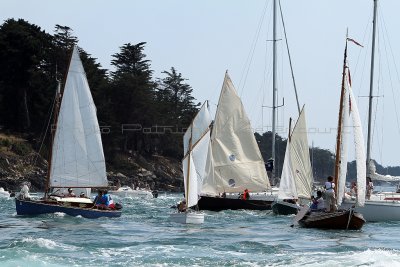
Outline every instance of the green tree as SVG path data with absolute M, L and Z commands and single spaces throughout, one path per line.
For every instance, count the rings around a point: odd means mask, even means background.
M 51 100 L 51 89 L 54 85 L 51 81 L 50 63 L 46 53 L 47 48 L 51 46 L 52 37 L 43 31 L 38 26 L 30 24 L 26 21 L 21 19 L 18 20 L 10 19 L 4 22 L 0 28 L 0 100 L 1 122 L 7 128 L 20 131 L 31 130 L 31 126 L 37 130 L 44 114 L 45 114 Z
M 188 127 L 198 110 L 199 103 L 194 103 L 195 99 L 192 95 L 193 89 L 189 84 L 185 83 L 186 79 L 182 77 L 182 74 L 177 72 L 172 66 L 170 72 L 166 71 L 161 72 L 167 76 L 158 80 L 158 87 L 156 97 L 158 105 L 157 106 L 159 117 L 163 123 L 165 125 L 175 129 L 174 133 L 166 132 L 162 135 L 159 136 L 161 145 L 163 144 L 162 152 L 166 155 L 178 158 L 182 157 L 182 134 L 175 134 L 178 133 L 182 133 L 184 128 Z
M 115 71 L 111 72 L 111 83 L 109 96 L 116 120 L 116 125 L 123 134 L 123 138 L 120 136 L 115 136 L 118 140 L 121 148 L 125 151 L 132 150 L 149 154 L 153 153 L 153 145 L 150 134 L 144 132 L 142 129 L 152 127 L 155 117 L 154 115 L 155 111 L 155 84 L 152 80 L 152 75 L 153 71 L 150 68 L 150 61 L 146 59 L 146 55 L 143 52 L 146 42 L 142 42 L 135 45 L 128 43 L 122 46 L 120 53 L 114 54 L 111 64 L 115 67 Z

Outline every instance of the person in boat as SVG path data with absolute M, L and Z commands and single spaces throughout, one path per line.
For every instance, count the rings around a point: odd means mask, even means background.
M 79 196 L 81 198 L 86 198 L 86 196 L 84 192 L 81 192 Z
M 240 198 L 243 200 L 248 200 L 250 197 L 249 190 L 246 188 L 242 194 Z
M 115 207 L 115 205 L 113 199 L 112 200 L 110 193 L 109 195 L 107 190 L 104 190 L 101 202 L 102 202 L 102 203 L 105 207 L 107 209 L 114 209 Z
M 312 201 L 311 210 L 317 211 L 321 211 L 325 209 L 324 200 L 322 196 L 322 193 L 319 189 L 317 192 L 317 196 L 315 199 L 313 195 L 312 197 Z
M 104 207 L 102 203 L 103 190 L 102 192 L 102 190 L 98 190 L 98 193 L 93 202 L 94 203 L 94 207 L 98 208 L 102 208 Z
M 75 193 L 73 192 L 72 188 L 68 188 L 68 193 L 64 195 L 66 196 L 64 197 L 76 197 Z
M 372 194 L 374 188 L 372 180 L 370 177 L 367 177 L 366 192 L 366 199 L 369 200 L 370 200 L 370 198 Z
M 186 204 L 186 200 L 182 200 L 178 205 L 178 207 L 177 207 L 179 212 L 185 212 L 187 208 Z
M 328 176 L 327 181 L 325 184 L 324 188 L 325 188 L 326 203 L 325 204 L 327 213 L 328 212 L 332 212 L 336 210 L 335 199 L 335 192 L 334 187 L 335 189 L 335 183 L 333 182 L 333 178 L 332 176 Z

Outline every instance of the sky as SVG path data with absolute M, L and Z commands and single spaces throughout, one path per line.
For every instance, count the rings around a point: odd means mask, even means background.
M 103 68 L 112 69 L 110 63 L 113 54 L 118 53 L 121 46 L 127 43 L 147 42 L 144 52 L 151 63 L 155 79 L 164 77 L 162 73 L 174 67 L 192 87 L 194 96 L 200 103 L 208 99 L 214 112 L 216 107 L 225 72 L 227 70 L 241 98 L 255 131 L 259 132 L 271 130 L 272 120 L 272 52 L 272 0 L 204 0 L 200 1 L 178 0 L 70 0 L 66 1 L 44 0 L 1 0 L 0 20 L 23 18 L 29 22 L 37 25 L 47 32 L 52 33 L 56 24 L 70 27 L 79 40 L 78 45 L 99 61 Z M 367 134 L 367 117 L 370 68 L 373 4 L 373 0 L 301 0 L 281 0 L 283 14 L 299 98 L 300 105 L 305 104 L 310 146 L 325 148 L 334 152 L 346 31 L 365 48 L 349 44 L 348 59 L 352 75 L 353 89 L 358 101 L 365 138 Z M 400 0 L 379 0 L 378 5 L 378 14 L 374 93 L 374 103 L 372 157 L 385 166 L 400 166 L 399 148 L 400 132 L 399 116 L 400 84 L 398 64 L 400 68 L 400 37 L 398 33 Z M 298 114 L 280 15 L 277 16 L 277 73 L 278 105 L 285 104 L 278 110 L 277 133 L 286 138 L 289 118 L 297 118 Z

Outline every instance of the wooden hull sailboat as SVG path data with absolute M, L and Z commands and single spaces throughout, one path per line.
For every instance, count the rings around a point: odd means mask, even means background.
M 51 154 L 49 158 L 49 168 L 45 196 L 40 199 L 34 199 L 29 196 L 29 188 L 25 185 L 15 200 L 17 215 L 38 215 L 48 213 L 61 212 L 73 216 L 80 216 L 88 218 L 111 217 L 121 217 L 121 210 L 113 209 L 96 209 L 94 203 L 88 198 L 82 197 L 66 197 L 62 195 L 53 195 L 58 191 L 70 188 L 81 188 L 86 191 L 86 195 L 90 196 L 90 188 L 108 188 L 104 154 L 101 139 L 100 130 L 97 119 L 96 110 L 77 47 L 74 46 L 64 88 L 61 98 L 61 105 L 56 104 L 55 117 L 56 130 L 53 136 Z M 58 87 L 56 100 L 61 94 Z
M 343 72 L 341 93 L 339 109 L 339 113 L 336 148 L 335 179 L 334 187 L 336 196 L 337 206 L 341 206 L 344 192 L 347 170 L 347 141 L 346 132 L 350 127 L 353 128 L 354 138 L 355 152 L 357 171 L 357 182 L 360 186 L 357 192 L 357 197 L 356 206 L 364 206 L 365 198 L 365 188 L 366 166 L 365 151 L 363 141 L 363 136 L 361 122 L 356 101 L 351 88 L 350 72 L 347 63 L 347 44 L 348 38 L 346 38 L 346 43 L 344 55 Z M 353 208 L 349 208 L 351 209 L 328 212 L 302 210 L 296 220 L 301 227 L 328 229 L 345 229 L 356 230 L 361 229 L 365 221 L 361 213 L 355 212 Z M 352 127 L 350 122 L 352 120 Z
M 309 212 L 297 223 L 302 227 L 309 228 L 330 229 L 353 230 L 357 230 L 361 229 L 365 222 L 363 215 L 351 209 L 347 210 L 341 210 L 333 212 Z

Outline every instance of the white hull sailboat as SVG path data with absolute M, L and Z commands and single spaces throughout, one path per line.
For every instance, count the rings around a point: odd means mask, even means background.
M 200 109 L 185 133 L 183 138 L 184 152 L 184 157 L 182 163 L 184 179 L 185 195 L 185 201 L 184 208 L 175 213 L 171 214 L 170 219 L 178 223 L 201 224 L 204 222 L 204 213 L 199 211 L 198 210 L 198 202 L 200 193 L 202 189 L 203 180 L 205 175 L 206 165 L 208 154 L 210 139 L 210 132 L 211 116 L 209 111 L 208 102 L 206 101 Z
M 56 193 L 67 188 L 82 189 L 87 189 L 86 196 L 89 196 L 90 188 L 103 188 L 108 187 L 104 155 L 101 138 L 100 130 L 97 119 L 96 110 L 82 63 L 79 56 L 78 47 L 74 46 L 63 92 L 58 91 L 56 96 L 61 96 L 61 104 L 56 106 L 56 128 L 53 139 L 45 195 L 42 199 L 30 198 L 27 185 L 19 196 L 15 198 L 17 215 L 35 215 L 60 212 L 73 216 L 80 216 L 88 218 L 111 217 L 121 217 L 121 210 L 107 208 L 98 210 L 95 205 L 88 197 L 67 197 Z
M 365 219 L 370 222 L 393 221 L 400 221 L 400 199 L 393 193 L 391 194 L 372 194 L 371 199 L 365 201 L 365 205 L 362 207 L 356 207 L 356 211 L 362 213 Z M 368 127 L 367 146 L 367 155 L 366 162 L 368 173 L 366 177 L 370 177 L 374 180 L 378 180 L 385 177 L 375 173 L 375 168 L 372 164 L 370 149 L 371 151 L 371 135 L 372 129 L 371 125 L 372 115 L 373 78 L 374 72 L 374 60 L 375 38 L 377 19 L 376 15 L 377 13 L 377 0 L 374 0 L 374 9 L 373 30 L 372 43 L 370 84 L 369 101 Z M 346 208 L 354 205 L 357 199 L 349 199 L 345 198 L 341 207 Z M 361 183 L 357 183 L 358 186 L 367 184 L 365 179 Z

